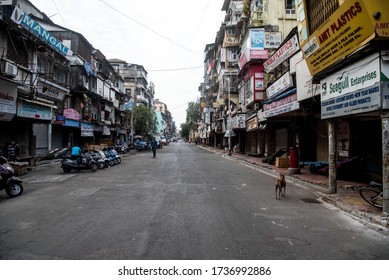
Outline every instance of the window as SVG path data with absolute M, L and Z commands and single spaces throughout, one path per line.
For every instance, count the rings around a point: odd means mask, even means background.
M 306 2 L 307 8 L 309 29 L 311 33 L 312 33 L 318 29 L 339 7 L 339 5 L 338 0 L 307 0 Z
M 285 4 L 286 14 L 295 14 L 295 0 L 285 0 Z

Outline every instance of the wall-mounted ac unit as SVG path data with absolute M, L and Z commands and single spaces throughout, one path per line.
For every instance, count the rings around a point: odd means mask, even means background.
M 2 61 L 1 63 L 0 70 L 1 74 L 3 74 L 5 76 L 14 78 L 15 77 L 16 77 L 18 71 L 18 67 L 15 65 L 7 61 Z

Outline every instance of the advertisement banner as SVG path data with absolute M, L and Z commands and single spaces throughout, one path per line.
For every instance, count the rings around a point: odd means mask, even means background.
M 264 48 L 270 48 L 272 49 L 277 48 L 281 45 L 282 41 L 282 33 L 280 32 L 265 32 L 265 37 Z
M 368 13 L 362 1 L 353 1 L 349 0 L 344 2 L 330 17 L 322 26 L 311 35 L 306 43 L 302 45 L 303 53 L 309 68 L 312 75 L 315 75 L 319 73 L 359 48 L 375 37 L 375 30 Z
M 264 29 L 250 29 L 250 44 L 251 42 L 250 48 L 253 49 L 264 49 L 264 43 L 265 33 Z

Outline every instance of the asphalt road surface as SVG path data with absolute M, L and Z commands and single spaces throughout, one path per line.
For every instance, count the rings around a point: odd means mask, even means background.
M 338 209 L 316 200 L 316 193 L 287 183 L 286 198 L 275 200 L 274 187 L 275 178 L 255 170 L 248 165 L 208 151 L 189 143 L 177 142 L 157 151 L 157 157 L 153 159 L 151 151 L 123 157 L 122 164 L 95 172 L 87 171 L 64 173 L 58 164 L 38 168 L 23 177 L 26 192 L 20 197 L 9 200 L 4 191 L 0 191 L 0 259 L 93 259 L 111 259 L 115 260 L 130 259 L 206 260 L 225 259 L 318 259 L 322 260 L 335 259 L 361 260 L 389 259 L 389 239 L 386 232 L 381 232 L 372 226 L 360 223 Z

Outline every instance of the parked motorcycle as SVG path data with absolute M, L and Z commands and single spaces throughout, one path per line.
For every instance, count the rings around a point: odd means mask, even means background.
M 13 167 L 9 164 L 6 158 L 2 157 L 0 157 L 0 190 L 6 189 L 5 190 L 8 196 L 12 198 L 15 197 L 20 196 L 23 192 L 22 180 L 15 176 L 14 175 L 14 171 Z
M 81 157 L 82 158 L 74 159 L 67 157 L 62 160 L 61 167 L 65 173 L 69 173 L 72 169 L 76 170 L 89 169 L 94 172 L 98 169 L 98 164 L 92 157 L 89 153 L 85 152 L 81 153 Z

